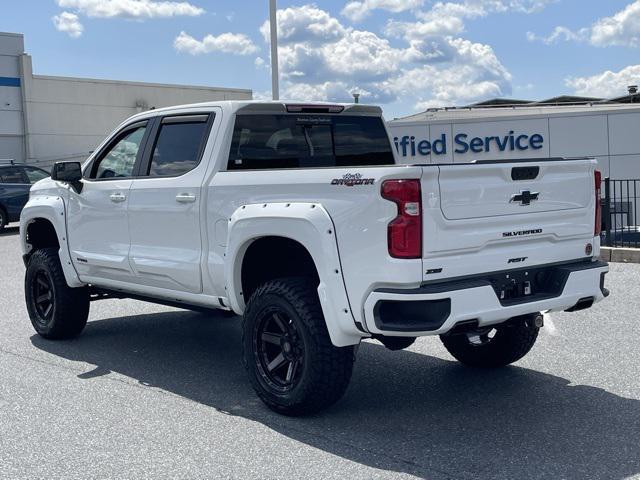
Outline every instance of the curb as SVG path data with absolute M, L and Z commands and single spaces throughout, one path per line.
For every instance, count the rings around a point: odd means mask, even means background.
M 601 247 L 600 252 L 600 258 L 605 261 L 609 262 L 632 263 L 640 263 L 640 248 L 621 248 Z

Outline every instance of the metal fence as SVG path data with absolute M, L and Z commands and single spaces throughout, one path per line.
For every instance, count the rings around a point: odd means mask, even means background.
M 640 179 L 613 180 L 605 177 L 604 182 L 604 197 L 602 201 L 602 217 L 603 222 L 602 245 L 613 247 L 623 247 L 640 248 L 640 228 L 637 221 L 640 216 L 638 212 L 640 188 Z

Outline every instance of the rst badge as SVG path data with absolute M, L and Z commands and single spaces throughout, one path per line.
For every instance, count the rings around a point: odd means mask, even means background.
M 360 173 L 350 174 L 352 173 L 348 173 L 339 178 L 334 179 L 331 181 L 331 185 L 344 185 L 349 187 L 363 185 L 372 185 L 376 182 L 374 178 L 363 178 Z

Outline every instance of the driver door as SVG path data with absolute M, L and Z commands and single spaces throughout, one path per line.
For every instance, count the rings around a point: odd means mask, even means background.
M 130 243 L 128 219 L 129 192 L 136 169 L 140 162 L 150 129 L 147 121 L 133 123 L 119 131 L 84 170 L 83 187 L 81 193 L 69 189 L 69 207 L 67 217 L 69 244 L 72 261 L 81 279 L 86 282 L 100 284 L 102 280 L 131 281 L 133 274 L 128 258 Z

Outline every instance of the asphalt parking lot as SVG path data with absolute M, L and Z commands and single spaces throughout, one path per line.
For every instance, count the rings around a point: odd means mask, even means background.
M 421 339 L 407 351 L 392 352 L 373 342 L 361 345 L 351 384 L 344 399 L 323 414 L 309 418 L 286 418 L 270 412 L 253 394 L 240 363 L 240 333 L 238 319 L 183 311 L 129 300 L 111 300 L 93 303 L 90 322 L 80 339 L 53 343 L 34 335 L 24 306 L 22 286 L 24 268 L 20 259 L 18 230 L 12 227 L 0 236 L 0 478 L 324 478 L 535 479 L 584 478 L 623 479 L 640 477 L 640 265 L 613 264 L 607 283 L 613 294 L 606 301 L 585 312 L 551 315 L 533 351 L 516 365 L 493 372 L 464 368 L 451 359 L 436 338 Z

